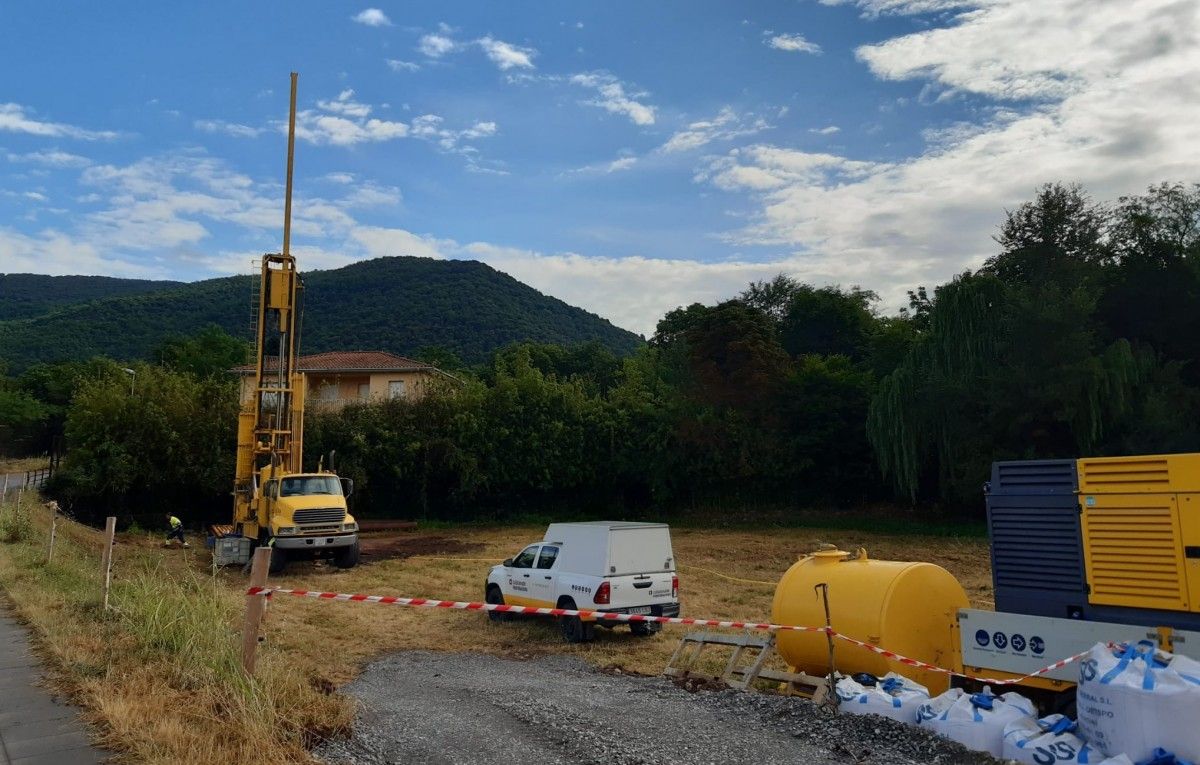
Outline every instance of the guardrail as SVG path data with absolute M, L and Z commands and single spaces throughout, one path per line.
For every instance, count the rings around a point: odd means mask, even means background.
M 54 473 L 52 468 L 37 469 L 39 470 L 25 471 L 24 485 L 27 487 L 39 488 L 44 488 L 47 483 Z

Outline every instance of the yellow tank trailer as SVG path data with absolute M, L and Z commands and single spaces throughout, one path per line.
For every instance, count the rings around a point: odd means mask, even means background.
M 772 612 L 775 624 L 825 625 L 824 603 L 815 586 L 827 583 L 831 624 L 836 631 L 897 653 L 949 669 L 958 667 L 957 611 L 968 606 L 966 593 L 954 577 L 942 567 L 927 563 L 872 560 L 862 548 L 855 554 L 837 550 L 823 550 L 803 557 L 784 574 L 776 588 Z M 932 694 L 940 693 L 949 687 L 949 675 L 915 669 L 846 643 L 835 643 L 835 660 L 838 671 L 848 674 L 866 672 L 879 676 L 896 671 L 928 687 Z M 829 662 L 828 642 L 822 633 L 779 632 L 776 646 L 781 657 L 793 668 L 814 675 L 827 675 Z

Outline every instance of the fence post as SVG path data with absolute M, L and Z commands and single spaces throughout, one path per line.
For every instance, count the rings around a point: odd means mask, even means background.
M 6 472 L 4 475 L 3 488 L 0 492 L 0 504 L 6 501 L 9 481 L 9 474 Z
M 103 610 L 108 611 L 109 596 L 111 581 L 113 548 L 115 544 L 115 537 L 116 517 L 110 517 L 106 518 L 105 544 L 102 556 L 103 591 Z
M 47 565 L 51 564 L 53 559 L 56 536 L 57 519 L 59 508 L 58 503 L 52 500 L 49 504 L 52 514 L 52 522 L 50 531 L 48 556 L 47 561 Z
M 244 671 L 250 676 L 254 674 L 260 626 L 266 605 L 266 595 L 247 595 L 242 644 L 242 663 Z M 254 551 L 249 587 L 266 587 L 272 549 L 261 545 Z

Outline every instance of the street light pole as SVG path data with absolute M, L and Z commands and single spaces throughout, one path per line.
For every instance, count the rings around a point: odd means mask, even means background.
M 130 386 L 130 392 L 131 398 L 134 394 L 134 385 L 136 377 L 136 373 L 134 369 L 128 368 L 123 368 L 124 372 L 130 375 L 131 379 Z

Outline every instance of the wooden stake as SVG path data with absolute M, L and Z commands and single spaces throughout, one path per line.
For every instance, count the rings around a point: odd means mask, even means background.
M 4 477 L 3 488 L 0 492 L 0 504 L 6 501 L 9 481 L 9 474 L 5 472 Z
M 103 610 L 108 610 L 111 581 L 113 548 L 115 544 L 115 537 L 116 517 L 111 517 L 106 518 L 105 545 L 102 556 L 103 594 Z
M 52 522 L 50 531 L 48 556 L 47 561 L 47 566 L 52 563 L 56 538 L 57 517 L 59 508 L 57 502 L 52 501 L 50 505 L 52 512 Z
M 258 642 L 261 623 L 266 606 L 266 597 L 262 595 L 247 595 L 242 644 L 242 660 L 243 668 L 247 675 L 253 676 L 255 668 Z M 261 545 L 254 551 L 249 587 L 266 587 L 272 549 Z

